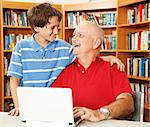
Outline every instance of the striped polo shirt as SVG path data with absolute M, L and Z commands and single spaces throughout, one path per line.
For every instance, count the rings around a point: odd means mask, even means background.
M 17 43 L 11 57 L 11 59 L 8 71 L 8 76 L 14 76 L 20 79 L 21 79 L 20 84 L 21 86 L 34 87 L 46 87 L 50 86 L 53 82 L 59 75 L 65 67 L 71 63 L 75 58 L 75 57 L 72 53 L 72 49 L 71 45 L 62 40 L 53 40 L 55 41 L 49 43 L 45 48 L 42 47 L 34 40 L 33 35 L 32 37 L 25 39 L 22 40 L 18 42 Z

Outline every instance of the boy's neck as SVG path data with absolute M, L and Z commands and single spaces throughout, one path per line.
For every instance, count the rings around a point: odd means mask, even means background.
M 47 46 L 49 42 L 40 36 L 41 35 L 35 34 L 34 37 L 35 40 L 40 46 L 45 47 Z

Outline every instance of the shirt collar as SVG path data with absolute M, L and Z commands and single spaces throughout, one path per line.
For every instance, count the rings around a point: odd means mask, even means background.
M 94 63 L 99 60 L 103 60 L 101 59 L 101 55 L 99 53 L 94 61 L 93 60 L 91 64 Z M 79 64 L 82 66 L 79 61 L 77 57 L 74 61 L 74 63 Z
M 34 51 L 38 51 L 43 48 L 43 47 L 38 44 L 35 40 L 34 37 L 34 33 L 31 37 L 31 41 L 32 39 L 31 44 L 31 45 L 34 50 Z M 55 40 L 51 42 L 45 47 L 45 50 L 54 51 L 56 46 L 56 40 Z

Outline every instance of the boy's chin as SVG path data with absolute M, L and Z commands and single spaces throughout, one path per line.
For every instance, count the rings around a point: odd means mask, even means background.
M 56 38 L 52 38 L 54 39 L 49 39 L 49 42 L 53 42 Z

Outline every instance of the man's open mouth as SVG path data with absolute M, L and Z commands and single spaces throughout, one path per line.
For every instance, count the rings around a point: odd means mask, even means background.
M 79 43 L 75 44 L 73 44 L 73 47 L 80 47 L 82 45 Z

